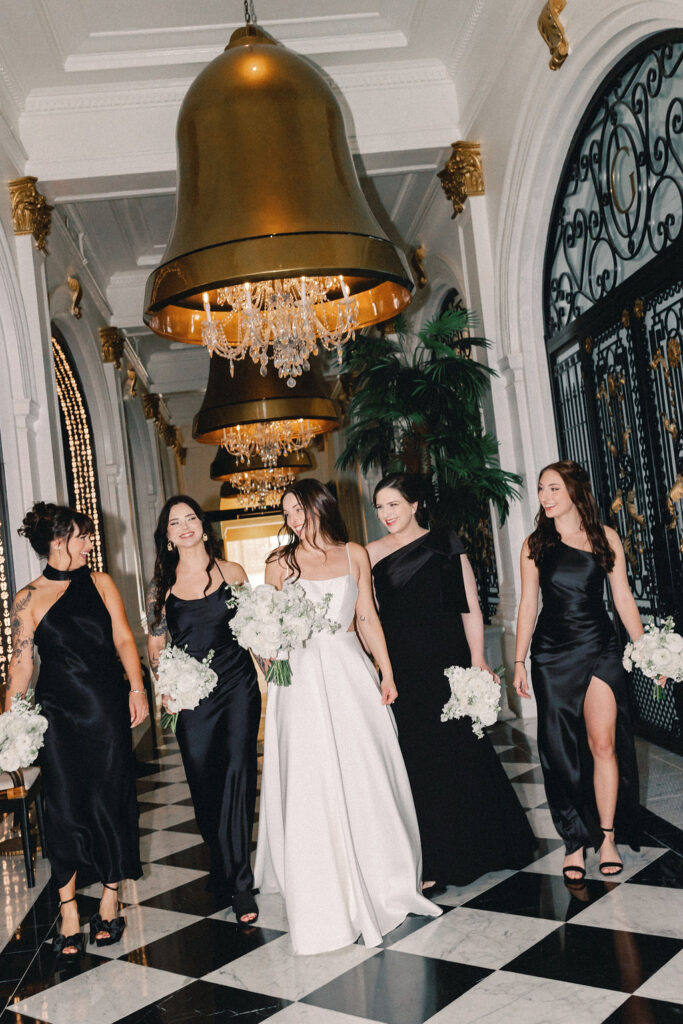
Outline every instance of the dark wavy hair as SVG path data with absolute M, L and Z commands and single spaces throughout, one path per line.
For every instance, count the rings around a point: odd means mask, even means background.
M 169 552 L 167 531 L 170 515 L 173 508 L 182 503 L 190 507 L 200 521 L 203 531 L 208 539 L 203 543 L 209 559 L 207 566 L 207 583 L 203 592 L 205 597 L 211 583 L 211 571 L 222 554 L 221 546 L 204 511 L 195 499 L 187 495 L 178 494 L 168 499 L 161 511 L 154 534 L 156 557 L 152 582 L 153 602 L 151 603 L 152 625 L 156 625 L 160 622 L 166 595 L 175 581 L 176 571 L 179 559 L 178 552 L 175 546 Z
M 403 472 L 397 472 L 386 475 L 376 486 L 373 492 L 373 505 L 376 509 L 378 494 L 383 490 L 389 488 L 396 489 L 409 504 L 417 503 L 416 519 L 419 525 L 423 527 L 427 525 L 426 493 L 428 484 L 424 478 L 416 474 L 411 474 Z
M 539 482 L 546 471 L 554 471 L 560 475 L 567 489 L 570 498 L 578 511 L 583 528 L 591 545 L 592 551 L 606 572 L 611 572 L 615 562 L 615 555 L 609 544 L 603 527 L 599 520 L 598 506 L 592 492 L 589 475 L 582 466 L 571 460 L 563 460 L 544 466 L 539 475 Z M 553 520 L 548 517 L 541 505 L 535 520 L 536 528 L 529 537 L 529 557 L 539 566 L 548 552 L 560 545 L 561 539 Z
M 328 488 L 317 480 L 311 478 L 307 478 L 287 486 L 283 492 L 280 504 L 281 511 L 285 497 L 289 494 L 294 495 L 304 509 L 306 525 L 313 520 L 317 521 L 319 536 L 332 544 L 344 544 L 348 542 L 348 533 L 336 500 Z M 285 518 L 281 532 L 285 532 L 287 541 L 268 555 L 267 563 L 283 558 L 291 576 L 298 579 L 301 574 L 296 555 L 300 540 L 296 533 L 288 526 Z M 321 550 L 315 541 L 307 538 L 314 548 Z
M 81 535 L 94 535 L 95 527 L 89 516 L 71 508 L 41 501 L 36 503 L 24 516 L 22 524 L 18 529 L 19 535 L 25 537 L 39 556 L 45 557 L 49 555 L 50 543 L 54 540 L 65 540 L 67 545 L 76 531 Z

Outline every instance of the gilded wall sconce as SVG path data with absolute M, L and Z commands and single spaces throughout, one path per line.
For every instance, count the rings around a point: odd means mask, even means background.
M 548 0 L 542 10 L 537 23 L 539 31 L 550 52 L 549 66 L 551 70 L 558 70 L 563 64 L 569 54 L 569 46 L 565 30 L 559 17 L 566 5 L 566 0 Z
M 485 194 L 485 190 L 481 154 L 481 147 L 479 142 L 458 141 L 452 144 L 452 152 L 444 167 L 437 175 L 441 182 L 444 193 L 453 205 L 452 219 L 462 212 L 466 198 Z

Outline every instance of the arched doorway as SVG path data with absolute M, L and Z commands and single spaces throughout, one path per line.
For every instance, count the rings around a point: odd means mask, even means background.
M 675 615 L 679 631 L 683 626 L 683 369 L 681 362 L 683 321 L 683 32 L 677 30 L 645 39 L 612 70 L 593 99 L 573 139 L 556 195 L 547 244 L 544 274 L 544 319 L 560 457 L 574 458 L 589 469 L 604 521 L 616 527 L 624 544 L 631 587 L 643 616 Z M 681 743 L 681 715 L 676 713 L 674 687 L 668 688 L 661 702 L 652 701 L 651 684 L 636 672 L 633 677 L 634 712 L 641 731 L 667 742 Z

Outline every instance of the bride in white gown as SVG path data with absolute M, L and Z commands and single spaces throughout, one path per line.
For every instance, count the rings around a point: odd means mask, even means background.
M 408 913 L 437 917 L 442 911 L 419 892 L 421 875 L 420 839 L 413 801 L 390 707 L 397 696 L 384 638 L 374 604 L 368 556 L 362 546 L 349 543 L 336 501 L 323 485 L 308 478 L 286 489 L 281 504 L 290 542 L 272 554 L 266 568 L 266 581 L 280 588 L 287 578 L 297 578 L 314 602 L 331 592 L 328 616 L 342 624 L 337 634 L 319 634 L 291 656 L 292 682 L 290 687 L 269 686 L 266 721 L 255 882 L 263 893 L 278 892 L 284 897 L 293 951 L 299 954 L 321 953 L 353 943 L 360 935 L 368 947 L 380 944 L 383 936 L 401 923 Z M 382 685 L 354 630 L 354 618 L 364 643 L 381 667 Z

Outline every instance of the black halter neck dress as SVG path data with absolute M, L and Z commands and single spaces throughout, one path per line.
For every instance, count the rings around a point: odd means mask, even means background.
M 224 580 L 217 589 L 198 599 L 181 599 L 171 592 L 165 601 L 165 611 L 171 642 L 201 662 L 211 649 L 215 652 L 210 666 L 219 675 L 216 687 L 195 709 L 180 711 L 176 732 L 201 835 L 209 847 L 211 856 L 210 889 L 227 898 L 254 888 L 250 859 L 257 779 L 257 740 L 261 709 L 261 698 L 254 666 L 249 653 L 238 644 L 228 624 L 237 611 L 226 607 L 229 586 Z
M 34 639 L 40 655 L 40 670 L 36 686 L 36 699 L 49 723 L 39 758 L 43 782 L 47 852 L 56 886 L 63 887 L 76 871 L 78 887 L 97 882 L 115 883 L 125 878 L 139 878 L 143 872 L 140 864 L 134 760 L 131 737 L 128 687 L 114 646 L 111 618 L 86 565 L 72 571 L 59 571 L 46 564 L 43 573 L 46 579 L 69 582 L 65 591 L 48 610 L 35 629 Z

